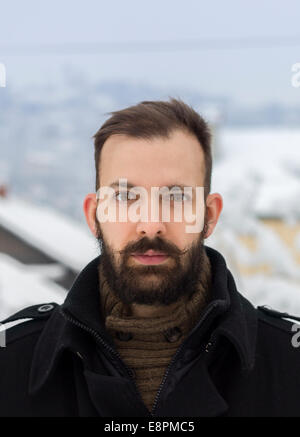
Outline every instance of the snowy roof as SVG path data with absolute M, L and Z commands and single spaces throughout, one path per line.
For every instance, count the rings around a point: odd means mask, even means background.
M 85 227 L 49 207 L 34 205 L 12 196 L 8 198 L 0 198 L 0 224 L 25 241 L 39 249 L 63 264 L 76 271 L 80 271 L 85 265 L 99 254 L 96 239 L 88 231 Z
M 27 306 L 42 303 L 55 302 L 62 303 L 65 297 L 66 293 L 65 289 L 49 279 L 58 276 L 62 273 L 62 267 L 58 265 L 41 266 L 25 265 L 19 262 L 6 254 L 0 253 L 0 299 L 1 303 L 0 310 L 0 317 L 1 319 Z

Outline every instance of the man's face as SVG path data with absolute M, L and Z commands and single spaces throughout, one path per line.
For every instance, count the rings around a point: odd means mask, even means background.
M 154 304 L 170 304 L 182 296 L 191 292 L 200 273 L 204 251 L 203 244 L 206 227 L 206 219 L 202 233 L 187 233 L 185 217 L 179 222 L 173 220 L 163 221 L 160 214 L 159 221 L 121 221 L 101 223 L 97 222 L 97 235 L 101 248 L 101 260 L 107 280 L 112 288 L 125 303 Z M 145 187 L 151 199 L 151 187 L 173 186 L 196 187 L 203 187 L 204 177 L 204 154 L 196 137 L 181 130 L 175 130 L 168 139 L 156 138 L 149 140 L 133 138 L 123 135 L 112 135 L 104 144 L 101 154 L 100 183 L 101 187 L 110 185 L 121 178 L 127 178 L 128 184 Z M 196 213 L 196 199 L 193 195 L 193 212 Z M 170 201 L 171 219 L 174 206 Z M 119 187 L 114 186 L 116 193 Z

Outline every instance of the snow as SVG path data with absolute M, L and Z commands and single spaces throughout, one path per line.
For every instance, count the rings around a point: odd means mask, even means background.
M 296 237 L 295 240 L 294 245 L 295 249 L 297 249 L 300 253 L 300 232 L 299 232 Z
M 80 224 L 47 206 L 37 206 L 24 201 L 11 195 L 9 198 L 0 198 L 0 224 L 12 231 L 17 235 L 24 240 L 40 249 L 53 258 L 76 271 L 80 271 L 85 265 L 99 254 L 96 239 Z
M 206 244 L 219 250 L 223 255 L 234 277 L 240 292 L 256 305 L 266 304 L 279 310 L 289 312 L 295 315 L 300 314 L 300 264 L 296 260 L 292 248 L 300 257 L 300 231 L 296 237 L 291 249 L 276 232 L 262 222 L 258 217 L 268 217 L 279 218 L 287 225 L 300 224 L 300 132 L 283 129 L 262 129 L 244 130 L 221 130 L 219 137 L 220 148 L 218 155 L 223 158 L 215 162 L 213 169 L 212 192 L 219 192 L 223 199 L 223 209 L 214 233 L 206 240 Z M 248 275 L 241 273 L 240 264 L 250 267 L 269 266 L 269 272 L 265 274 L 259 273 Z M 256 250 L 250 250 L 239 240 L 238 235 L 248 235 L 256 240 Z
M 240 193 L 240 199 L 246 189 L 247 194 L 252 190 L 251 211 L 261 216 L 271 216 L 291 220 L 300 219 L 300 204 L 298 200 L 300 196 L 300 131 L 268 129 L 238 130 L 228 130 L 220 131 L 220 144 L 222 161 L 215 163 L 213 179 L 213 186 L 222 188 L 221 193 L 225 195 L 230 189 Z M 230 191 L 228 198 L 229 203 L 233 196 Z M 235 207 L 239 208 L 239 204 Z
M 11 314 L 27 306 L 38 304 L 53 302 L 62 303 L 66 293 L 64 288 L 49 280 L 50 278 L 59 277 L 63 272 L 62 268 L 58 265 L 40 266 L 24 265 L 6 254 L 0 253 L 0 301 L 3 303 L 0 308 L 0 318 L 2 319 Z

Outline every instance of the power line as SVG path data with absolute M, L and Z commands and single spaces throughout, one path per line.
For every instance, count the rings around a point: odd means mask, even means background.
M 101 54 L 128 54 L 158 52 L 169 52 L 211 50 L 257 49 L 275 48 L 284 47 L 293 47 L 300 46 L 300 35 L 295 36 L 280 36 L 225 38 L 215 38 L 167 41 L 168 40 L 152 41 L 102 42 L 86 42 L 47 44 L 4 44 L 0 45 L 0 56 L 45 55 L 68 55 Z

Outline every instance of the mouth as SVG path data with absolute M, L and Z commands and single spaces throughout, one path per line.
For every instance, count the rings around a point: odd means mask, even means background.
M 133 253 L 132 255 L 136 261 L 140 263 L 145 265 L 149 265 L 160 264 L 165 261 L 169 258 L 169 255 L 168 255 L 164 253 L 151 250 L 149 250 L 144 253 Z

